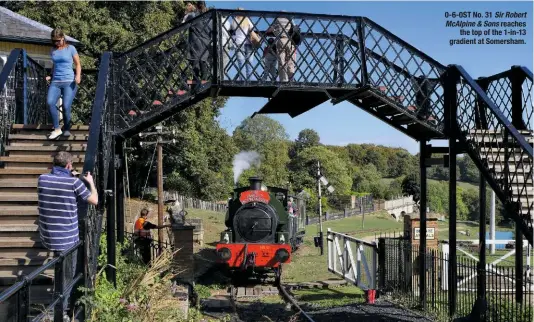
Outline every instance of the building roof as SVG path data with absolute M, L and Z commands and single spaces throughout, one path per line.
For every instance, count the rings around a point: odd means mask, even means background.
M 50 34 L 53 28 L 18 14 L 4 7 L 0 7 L 0 40 L 25 43 L 44 44 L 51 45 L 50 40 Z M 70 43 L 75 46 L 81 45 L 80 41 L 67 35 L 66 40 Z

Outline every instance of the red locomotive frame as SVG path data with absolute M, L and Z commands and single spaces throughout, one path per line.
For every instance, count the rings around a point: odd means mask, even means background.
M 229 259 L 224 259 L 219 256 L 219 260 L 221 263 L 225 263 L 232 268 L 244 268 L 252 266 L 258 268 L 277 268 L 281 263 L 276 257 L 276 253 L 281 249 L 287 251 L 288 259 L 282 263 L 286 264 L 291 262 L 291 246 L 287 244 L 274 244 L 230 243 L 232 244 L 219 243 L 216 247 L 217 254 L 225 248 L 229 250 L 231 255 Z M 253 261 L 245 263 L 245 250 L 247 255 L 252 255 Z

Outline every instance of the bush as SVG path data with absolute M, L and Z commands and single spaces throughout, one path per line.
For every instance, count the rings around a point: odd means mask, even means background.
M 149 321 L 184 321 L 183 312 L 176 305 L 176 301 L 172 296 L 172 290 L 173 286 L 171 282 L 175 268 L 171 266 L 172 252 L 166 249 L 158 258 L 154 259 L 150 267 L 145 266 L 129 252 L 132 246 L 127 243 L 122 245 L 118 244 L 116 252 L 117 256 L 117 288 L 107 280 L 105 272 L 106 262 L 106 237 L 103 233 L 100 243 L 102 251 L 99 257 L 99 266 L 103 267 L 97 275 L 94 290 L 89 290 L 82 288 L 82 291 L 88 291 L 88 295 L 81 297 L 80 302 L 91 308 L 91 315 L 87 321 L 130 321 L 134 322 Z

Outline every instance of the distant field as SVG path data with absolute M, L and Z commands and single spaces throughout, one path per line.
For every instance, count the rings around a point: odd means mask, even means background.
M 470 182 L 457 181 L 457 184 L 463 189 L 474 189 L 478 191 L 479 188 L 477 184 L 469 183 Z M 381 182 L 388 185 L 397 178 L 381 178 Z M 440 180 L 430 179 L 428 179 L 428 182 L 440 182 Z M 441 181 L 444 182 L 449 182 L 447 181 Z

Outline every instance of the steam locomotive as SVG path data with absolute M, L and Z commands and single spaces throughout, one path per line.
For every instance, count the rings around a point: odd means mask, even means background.
M 227 229 L 221 233 L 221 239 L 216 248 L 219 261 L 224 264 L 235 274 L 241 277 L 264 276 L 274 272 L 276 282 L 280 281 L 282 264 L 290 263 L 292 253 L 302 244 L 305 231 L 306 204 L 304 200 L 300 198 L 289 196 L 287 189 L 264 186 L 260 178 L 254 177 L 249 178 L 250 186 L 234 189 L 233 195 L 228 201 L 228 209 L 226 215 L 225 222 Z

